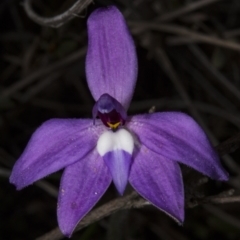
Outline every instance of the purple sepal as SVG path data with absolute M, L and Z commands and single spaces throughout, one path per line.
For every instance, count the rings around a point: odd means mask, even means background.
M 137 76 L 137 61 L 136 52 L 133 40 L 126 25 L 125 21 L 120 11 L 116 7 L 112 6 L 111 7 L 101 8 L 94 11 L 88 19 L 88 48 L 86 62 L 86 74 L 89 88 L 96 102 L 102 94 L 107 93 L 113 97 L 123 105 L 126 110 L 130 103 L 133 93 Z
M 94 206 L 102 196 L 109 186 L 112 180 L 111 175 L 107 167 L 102 159 L 95 150 L 83 159 L 67 167 L 64 171 L 61 181 L 59 193 L 58 206 L 57 210 L 59 227 L 64 235 L 70 237 L 77 224 Z
M 113 181 L 118 191 L 122 196 L 128 182 L 129 173 L 132 161 L 132 155 L 123 150 L 115 150 L 105 154 L 103 157 L 104 161 L 112 175 Z
M 115 99 L 108 94 L 103 94 L 97 101 L 94 106 L 92 112 L 94 123 L 97 116 L 101 119 L 105 126 L 109 127 L 108 123 L 112 123 L 113 124 L 119 122 L 122 124 L 120 125 L 124 125 L 125 122 L 127 117 L 127 114 L 125 110 L 121 104 Z
M 92 126 L 92 120 L 62 119 L 52 119 L 42 124 L 33 134 L 25 150 L 15 164 L 10 178 L 10 182 L 16 185 L 18 190 L 32 183 L 77 161 L 85 157 L 96 145 L 98 137 L 102 131 L 103 125 Z
M 184 193 L 182 177 L 181 172 L 179 165 L 175 162 L 165 158 L 141 145 L 140 149 L 135 158 L 132 165 L 129 178 L 129 182 L 138 193 L 154 205 L 177 221 L 182 223 L 184 219 Z
M 228 174 L 221 164 L 218 156 L 201 127 L 189 116 L 183 113 L 177 112 L 164 112 L 160 113 L 157 113 L 133 116 L 127 125 L 138 137 L 141 143 L 153 151 L 167 158 L 184 164 L 216 180 L 228 180 Z

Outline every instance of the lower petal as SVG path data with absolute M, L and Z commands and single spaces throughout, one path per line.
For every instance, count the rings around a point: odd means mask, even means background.
M 164 212 L 169 215 L 178 222 L 182 223 L 184 219 L 184 193 L 182 177 L 180 167 L 176 162 L 166 159 L 160 155 L 153 152 L 144 146 L 141 146 L 141 148 L 137 154 L 132 164 L 129 179 L 130 183 L 133 187 L 139 194 L 150 202 Z
M 93 207 L 98 201 L 107 189 L 111 183 L 112 179 L 107 167 L 102 159 L 96 151 L 94 151 L 85 158 L 67 167 L 64 172 L 61 180 L 59 196 L 58 203 L 58 220 L 59 226 L 64 235 L 70 237 L 77 224 Z
M 183 113 L 177 112 L 160 112 L 162 113 L 157 113 L 134 116 L 128 124 L 129 129 L 137 135 L 141 143 L 156 153 L 160 154 L 166 158 L 182 163 L 216 180 L 228 180 L 228 174 L 221 164 L 219 157 L 210 143 L 206 135 L 199 125 L 189 116 Z
M 102 156 L 112 175 L 113 180 L 118 192 L 122 195 L 124 191 L 128 181 L 129 172 L 131 164 L 132 155 L 134 148 L 134 141 L 133 137 L 130 132 L 125 129 L 121 128 L 115 132 L 111 131 L 107 131 L 102 134 L 99 138 L 97 144 L 97 150 L 100 156 Z
M 115 150 L 110 152 L 109 152 L 103 156 L 103 158 L 111 173 L 113 180 L 114 183 L 118 191 L 122 196 L 123 194 L 125 189 L 128 181 L 129 172 L 131 164 L 132 156 L 128 152 L 121 150 Z

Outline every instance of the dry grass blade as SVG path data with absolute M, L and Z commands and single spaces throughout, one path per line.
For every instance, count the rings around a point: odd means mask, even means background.
M 203 1 L 199 1 L 188 4 L 188 5 L 177 10 L 163 15 L 155 20 L 163 22 L 168 22 L 180 17 L 193 11 L 199 10 L 199 9 L 207 6 L 214 3 L 221 1 L 222 0 L 201 0 Z
M 195 56 L 201 63 L 216 79 L 220 84 L 221 85 L 231 93 L 234 97 L 240 101 L 240 91 L 224 76 L 213 66 L 204 54 L 198 47 L 194 45 L 190 45 L 189 48 Z
M 2 91 L 0 99 L 1 98 L 6 98 L 10 96 L 16 92 L 17 91 L 25 87 L 29 84 L 34 82 L 40 78 L 46 75 L 56 71 L 63 68 L 77 60 L 84 56 L 86 51 L 86 49 L 85 47 L 80 50 L 74 53 L 63 59 L 58 61 L 47 67 L 42 67 L 44 68 L 39 69 L 35 72 L 25 78 L 18 81 L 13 85 Z
M 138 34 L 143 31 L 148 30 L 154 30 L 172 34 L 175 34 L 183 36 L 188 37 L 199 42 L 205 43 L 225 48 L 233 50 L 240 51 L 240 44 L 230 41 L 225 40 L 212 36 L 210 36 L 192 31 L 186 28 L 179 26 L 171 24 L 161 24 L 149 22 L 129 22 L 129 25 L 133 28 L 133 32 Z

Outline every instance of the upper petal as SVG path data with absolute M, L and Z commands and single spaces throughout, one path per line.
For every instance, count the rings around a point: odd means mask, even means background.
M 35 132 L 32 136 L 25 150 L 15 164 L 10 178 L 10 182 L 16 185 L 18 189 L 20 189 L 28 185 L 33 183 L 33 182 L 65 167 L 84 157 L 87 153 L 95 147 L 97 143 L 98 136 L 102 131 L 102 125 L 96 124 L 98 125 L 93 126 L 92 120 L 61 119 L 52 119 L 42 124 Z
M 126 108 L 128 107 L 132 97 L 137 77 L 137 61 L 136 52 L 133 40 L 126 25 L 126 23 L 120 11 L 116 7 L 112 6 L 111 7 L 101 8 L 94 11 L 90 16 L 88 20 L 88 48 L 86 62 L 86 70 L 88 85 L 95 100 L 97 101 L 102 94 L 107 93 L 117 100 Z
M 101 197 L 107 189 L 110 184 L 112 179 L 107 167 L 97 152 L 93 151 L 87 156 L 83 159 L 67 167 L 64 171 L 61 181 L 59 194 L 58 207 L 58 220 L 59 226 L 64 235 L 70 237 L 73 231 L 77 224 L 93 207 Z
M 128 125 L 129 128 L 136 133 L 140 141 L 150 149 L 172 160 L 178 161 L 191 167 L 214 179 L 221 180 L 228 180 L 228 174 L 221 165 L 219 158 L 217 154 L 211 145 L 205 133 L 193 119 L 184 113 L 176 112 L 161 112 L 163 113 L 158 113 L 134 116 Z
M 166 159 L 162 156 L 156 153 L 141 145 L 140 150 L 137 154 L 132 164 L 129 179 L 130 183 L 133 187 L 139 194 L 161 210 L 172 217 L 177 221 L 182 223 L 184 219 L 184 194 L 182 177 L 180 168 L 177 162 Z

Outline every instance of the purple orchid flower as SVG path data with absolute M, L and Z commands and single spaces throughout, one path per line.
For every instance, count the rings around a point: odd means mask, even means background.
M 186 114 L 178 112 L 165 112 L 139 115 L 128 117 L 126 112 L 132 98 L 137 76 L 137 59 L 134 44 L 123 17 L 116 7 L 100 8 L 92 13 L 88 20 L 89 43 L 86 62 L 86 69 L 88 85 L 96 102 L 93 108 L 93 119 L 52 119 L 42 124 L 33 135 L 24 152 L 14 166 L 10 179 L 11 183 L 15 184 L 18 190 L 23 188 L 44 177 L 65 167 L 61 181 L 57 212 L 60 229 L 66 236 L 70 236 L 77 224 L 95 205 L 113 181 L 118 191 L 122 195 L 129 180 L 133 188 L 144 198 L 179 222 L 184 222 L 184 193 L 182 176 L 178 161 L 216 180 L 228 180 L 228 175 L 221 165 L 219 158 L 210 144 L 204 132 L 194 120 Z

